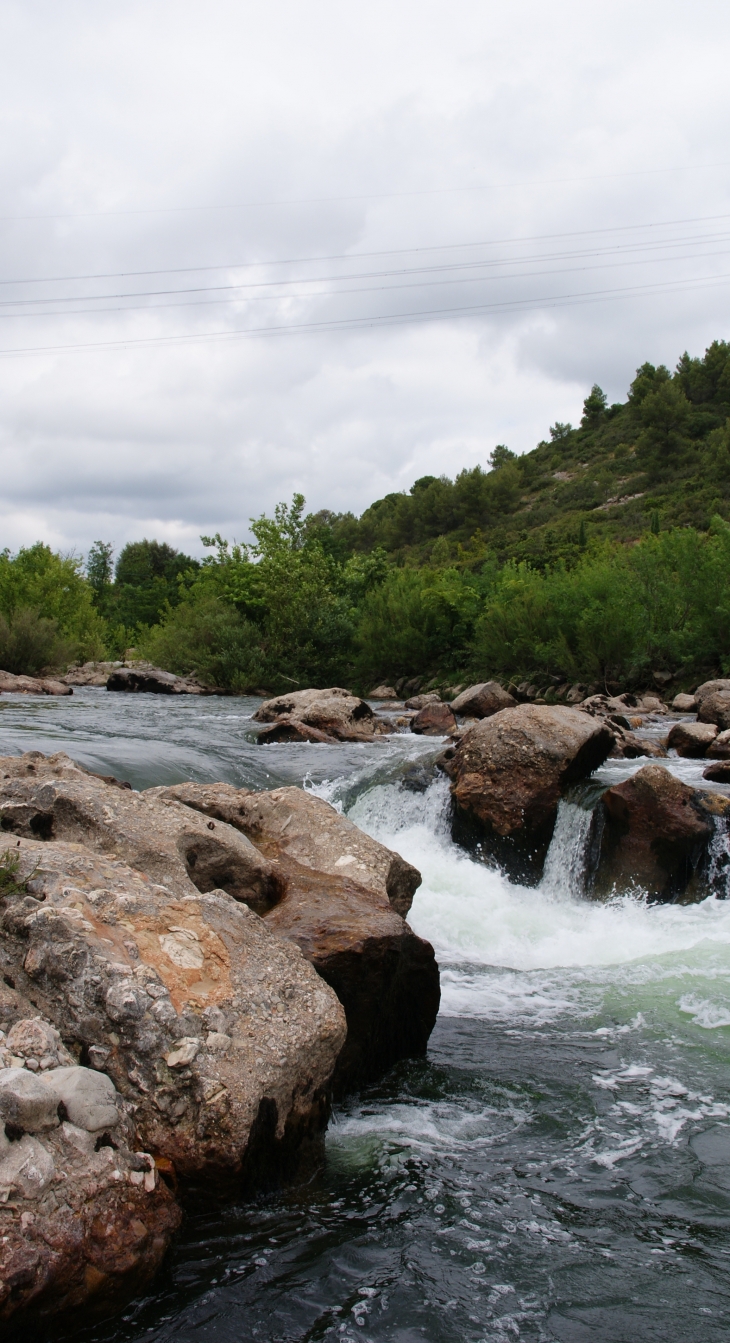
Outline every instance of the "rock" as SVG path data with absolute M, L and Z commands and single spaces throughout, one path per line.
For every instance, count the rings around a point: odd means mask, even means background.
M 649 694 L 645 694 L 637 700 L 637 708 L 641 713 L 664 714 L 668 712 L 667 708 L 663 701 L 656 696 Z
M 146 664 L 136 664 L 132 666 L 122 666 L 113 671 L 106 680 L 107 691 L 134 693 L 185 694 L 199 695 L 217 693 L 191 678 L 183 678 Z
M 253 715 L 255 721 L 269 723 L 286 718 L 288 722 L 295 721 L 316 729 L 337 740 L 360 741 L 371 740 L 375 729 L 375 715 L 367 702 L 352 695 L 346 690 L 336 687 L 322 690 L 311 689 L 289 693 L 264 702 Z
M 441 702 L 441 694 L 437 691 L 432 691 L 414 695 L 405 701 L 404 707 L 408 710 L 420 711 L 428 705 Z
M 262 728 L 258 736 L 258 744 L 273 744 L 285 742 L 302 742 L 332 744 L 336 744 L 337 738 L 308 724 L 303 723 L 290 715 L 285 715 L 275 722 Z
M 6 1050 L 9 1055 L 21 1059 L 28 1067 L 32 1061 L 36 1061 L 40 1070 L 71 1064 L 73 1060 L 63 1045 L 59 1032 L 40 1018 L 25 1018 L 15 1022 L 7 1034 Z
M 266 917 L 267 926 L 296 943 L 336 993 L 347 1012 L 348 1042 L 338 1062 L 335 1083 L 338 1092 L 374 1079 L 398 1059 L 424 1053 L 437 1014 L 439 998 L 438 970 L 431 945 L 416 936 L 403 920 L 421 879 L 418 871 L 394 852 L 377 843 L 323 800 L 294 787 L 258 793 L 225 785 L 186 785 L 154 790 L 240 828 L 276 866 L 285 894 Z
M 610 753 L 610 758 L 622 758 L 631 759 L 643 757 L 657 758 L 665 758 L 667 753 L 661 744 L 655 740 L 637 736 L 634 732 L 624 730 L 611 719 L 612 728 L 616 733 L 616 741 Z
M 27 1103 L 39 1106 L 41 1094 L 52 1102 L 35 1112 L 35 1126 L 58 1121 L 59 1097 L 74 1128 L 109 1126 L 120 1106 L 136 1146 L 172 1162 L 179 1174 L 255 1178 L 266 1161 L 285 1167 L 326 1123 L 330 1081 L 345 1038 L 345 1017 L 336 997 L 291 942 L 280 939 L 264 920 L 220 890 L 176 898 L 124 863 L 94 853 L 80 845 L 20 840 L 20 874 L 29 877 L 40 900 L 0 936 L 1 969 L 62 1033 L 66 1048 L 83 1056 L 94 1048 L 107 1050 L 102 1072 L 84 1068 L 59 1068 L 38 1077 L 24 1071 Z M 210 1032 L 230 1035 L 230 1050 L 207 1047 Z M 6 908 L 23 901 L 6 899 Z
M 713 723 L 722 731 L 730 730 L 730 679 L 719 679 L 705 682 L 695 690 L 695 697 L 698 707 L 697 712 L 699 722 Z
M 718 759 L 725 759 L 730 758 L 730 730 L 726 730 L 719 733 L 713 740 L 708 748 L 706 753 L 708 757 Z
M 587 687 L 577 682 L 568 689 L 565 695 L 566 704 L 573 705 L 580 703 L 585 697 L 587 693 Z
M 279 898 L 279 886 L 269 863 L 242 834 L 224 825 L 209 825 L 199 816 L 171 800 L 163 802 L 150 795 L 110 786 L 98 777 L 81 770 L 62 752 L 48 758 L 35 751 L 22 756 L 0 758 L 0 822 L 4 830 L 29 838 L 57 839 L 79 842 L 96 852 L 114 854 L 162 885 L 172 895 L 181 897 L 218 888 L 262 912 Z
M 605 722 L 579 710 L 560 706 L 523 705 L 501 712 L 476 724 L 461 740 L 452 758 L 443 765 L 452 780 L 452 792 L 456 806 L 456 835 L 467 842 L 481 840 L 511 870 L 524 876 L 539 871 L 551 838 L 561 794 L 569 784 L 589 775 L 605 760 L 614 743 L 614 734 Z
M 730 759 L 716 762 L 707 767 L 703 772 L 703 778 L 709 781 L 719 783 L 730 784 Z
M 395 701 L 398 697 L 394 688 L 387 685 L 379 685 L 369 693 L 368 699 L 378 701 Z
M 671 683 L 674 678 L 673 673 L 665 671 L 657 670 L 652 673 L 652 678 L 654 681 L 660 688 L 665 687 Z
M 497 681 L 490 681 L 471 686 L 459 694 L 452 701 L 450 707 L 454 713 L 480 719 L 490 716 L 506 708 L 515 707 L 516 701 Z
M 678 755 L 685 757 L 700 757 L 705 755 L 707 749 L 718 734 L 718 729 L 714 724 L 703 722 L 689 723 L 681 722 L 675 724 L 670 730 L 667 740 L 668 748 L 676 750 Z
M 44 1077 L 38 1077 L 20 1066 L 0 1070 L 0 1119 L 2 1123 L 27 1133 L 35 1133 L 58 1126 L 58 1100 L 46 1084 Z
M 428 704 L 418 712 L 411 722 L 411 731 L 419 735 L 436 736 L 446 735 L 456 727 L 456 719 L 449 705 L 437 702 Z
M 597 819 L 601 831 L 599 855 L 593 885 L 595 893 L 608 896 L 615 892 L 640 891 L 655 900 L 702 898 L 707 892 L 703 885 L 702 872 L 715 826 L 715 819 L 730 816 L 730 801 L 705 791 L 689 788 L 662 766 L 648 764 L 623 783 L 604 792 Z
M 59 679 L 67 686 L 105 688 L 110 675 L 125 664 L 118 661 L 96 662 L 91 661 L 79 666 L 70 668 L 64 676 Z
M 693 695 L 683 693 L 679 693 L 674 697 L 671 708 L 676 712 L 689 713 L 696 712 L 697 706 L 697 701 Z
M 35 678 L 21 675 L 17 676 L 0 669 L 0 693 L 15 693 L 59 696 L 72 695 L 72 688 L 58 680 L 50 678 Z

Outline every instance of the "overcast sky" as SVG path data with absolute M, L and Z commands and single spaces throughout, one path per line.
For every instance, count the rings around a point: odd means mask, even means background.
M 90 0 L 0 2 L 0 549 L 45 540 L 63 551 L 154 536 L 200 554 L 200 532 L 245 538 L 248 519 L 301 489 L 311 509 L 361 510 L 386 492 L 408 488 L 417 477 L 484 463 L 496 442 L 529 451 L 556 420 L 578 422 L 583 398 L 596 380 L 612 399 L 623 398 L 638 363 L 676 360 L 730 334 L 730 7 L 720 2 L 487 0 L 308 0 L 159 0 L 113 4 Z

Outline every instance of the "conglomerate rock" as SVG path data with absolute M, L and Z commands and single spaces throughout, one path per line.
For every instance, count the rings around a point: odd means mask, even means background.
M 416 936 L 404 920 L 421 875 L 397 854 L 370 838 L 323 800 L 293 786 L 259 793 L 224 785 L 188 784 L 152 790 L 156 797 L 188 805 L 241 829 L 274 865 L 284 894 L 265 916 L 266 924 L 281 936 L 294 941 L 338 995 L 347 1015 L 348 1037 L 334 1076 L 338 1092 L 373 1079 L 398 1059 L 424 1053 L 436 1018 L 440 995 L 438 969 L 431 945 Z

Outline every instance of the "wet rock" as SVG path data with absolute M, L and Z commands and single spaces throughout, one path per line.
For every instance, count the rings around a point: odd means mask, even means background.
M 709 781 L 719 783 L 730 784 L 730 759 L 716 762 L 703 770 L 703 778 Z
M 515 873 L 525 877 L 539 872 L 552 834 L 560 798 L 567 785 L 587 776 L 605 760 L 614 743 L 614 734 L 604 721 L 576 709 L 559 706 L 522 705 L 501 712 L 476 724 L 461 740 L 452 758 L 442 763 L 452 780 L 452 792 L 456 806 L 455 835 L 464 842 L 482 843 Z
M 730 814 L 730 801 L 709 792 L 688 787 L 662 766 L 648 764 L 623 783 L 607 790 L 603 795 L 597 820 L 601 833 L 593 890 L 600 895 L 629 891 L 641 892 L 656 900 L 697 899 L 708 893 L 701 877 L 717 821 L 725 825 Z
M 388 685 L 383 684 L 376 687 L 371 691 L 368 697 L 370 700 L 381 701 L 395 701 L 398 697 L 394 688 Z
M 295 722 L 320 731 L 331 739 L 347 741 L 363 741 L 372 739 L 375 729 L 375 715 L 367 702 L 338 687 L 320 690 L 311 689 L 288 693 L 264 702 L 252 716 L 256 722 L 273 723 L 285 719 L 289 725 Z M 262 739 L 272 740 L 270 736 Z
M 159 791 L 239 827 L 276 866 L 284 889 L 283 897 L 266 916 L 266 925 L 282 937 L 293 940 L 337 994 L 347 1014 L 348 1040 L 336 1067 L 335 1088 L 340 1092 L 376 1078 L 398 1059 L 424 1053 L 437 1014 L 439 998 L 438 970 L 431 945 L 416 936 L 404 921 L 420 879 L 419 872 L 398 855 L 370 838 L 323 800 L 294 787 L 256 793 L 226 785 L 187 785 Z
M 149 795 L 107 785 L 103 780 L 82 770 L 62 753 L 47 758 L 34 751 L 23 756 L 0 759 L 0 823 L 4 830 L 29 838 L 57 839 L 81 843 L 97 852 L 115 854 L 165 887 L 171 895 L 182 896 L 219 888 L 263 911 L 277 900 L 279 892 L 275 875 L 266 860 L 244 836 L 223 824 L 209 828 L 201 817 L 171 800 L 163 802 Z
M 716 679 L 704 683 L 697 688 L 695 692 L 698 720 L 705 723 L 713 723 L 722 731 L 730 730 L 730 679 Z
M 686 693 L 679 693 L 674 697 L 671 708 L 676 712 L 687 713 L 695 712 L 697 708 L 697 702 L 694 696 Z
M 191 678 L 183 678 L 146 664 L 137 664 L 120 667 L 110 673 L 106 681 L 107 691 L 134 693 L 150 693 L 174 695 L 188 694 L 197 695 L 217 693 Z
M 454 713 L 478 719 L 488 717 L 506 708 L 515 707 L 516 701 L 496 680 L 471 686 L 464 690 L 453 699 L 450 706 Z
M 634 732 L 623 729 L 611 719 L 611 725 L 616 734 L 615 743 L 610 753 L 610 758 L 621 758 L 632 759 L 639 758 L 644 756 L 657 759 L 666 757 L 667 753 L 663 746 L 654 739 L 641 737 Z
M 409 710 L 420 711 L 429 705 L 441 703 L 441 694 L 437 691 L 432 691 L 414 695 L 405 701 L 404 707 Z
M 285 742 L 301 742 L 331 744 L 336 744 L 338 738 L 310 725 L 302 722 L 290 715 L 285 715 L 274 723 L 266 726 L 258 734 L 258 744 L 275 744 Z
M 449 705 L 438 702 L 428 704 L 418 712 L 411 722 L 411 731 L 419 735 L 436 736 L 446 735 L 456 727 L 456 719 Z
M 0 670 L 0 693 L 15 693 L 54 696 L 67 696 L 73 693 L 70 685 L 65 684 L 60 680 L 49 678 L 35 678 L 27 676 L 16 675 Z
M 254 1179 L 264 1158 L 283 1168 L 324 1127 L 330 1082 L 345 1036 L 344 1014 L 336 997 L 292 944 L 277 937 L 265 921 L 221 891 L 176 898 L 124 864 L 74 844 L 20 840 L 20 873 L 30 878 L 42 901 L 0 939 L 3 971 L 62 1034 L 66 1048 L 83 1059 L 98 1049 L 103 1070 L 62 1067 L 37 1076 L 23 1070 L 25 1089 L 18 1100 L 16 1080 L 0 1088 L 6 1110 L 15 1104 L 13 1123 L 29 1130 L 22 1106 L 37 1106 L 33 1126 L 57 1123 L 59 1101 L 74 1128 L 106 1131 L 122 1105 L 136 1147 L 168 1159 L 183 1176 L 210 1172 Z M 227 1053 L 208 1046 L 208 1036 L 223 1027 L 232 1040 Z
M 667 744 L 670 749 L 675 749 L 678 755 L 691 758 L 704 756 L 707 749 L 718 734 L 718 729 L 714 724 L 703 722 L 689 723 L 681 722 L 672 726 L 667 739 Z
M 706 753 L 709 758 L 720 759 L 725 759 L 730 758 L 730 730 L 726 730 L 718 733 L 709 746 Z

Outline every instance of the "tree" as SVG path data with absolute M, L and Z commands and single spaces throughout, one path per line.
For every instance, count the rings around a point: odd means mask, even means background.
M 581 429 L 595 429 L 605 417 L 607 406 L 607 397 L 598 384 L 594 384 L 588 396 L 584 401 L 581 422 Z
M 112 581 L 113 571 L 112 561 L 113 551 L 112 544 L 98 540 L 90 548 L 86 563 L 86 571 L 87 579 L 94 595 L 95 604 L 99 605 Z
M 566 439 L 573 431 L 573 426 L 568 422 L 557 422 L 549 428 L 550 438 L 553 442 L 559 442 Z
M 489 456 L 489 464 L 492 470 L 499 470 L 508 463 L 517 461 L 517 454 L 511 450 L 505 445 L 501 444 L 497 444 Z

